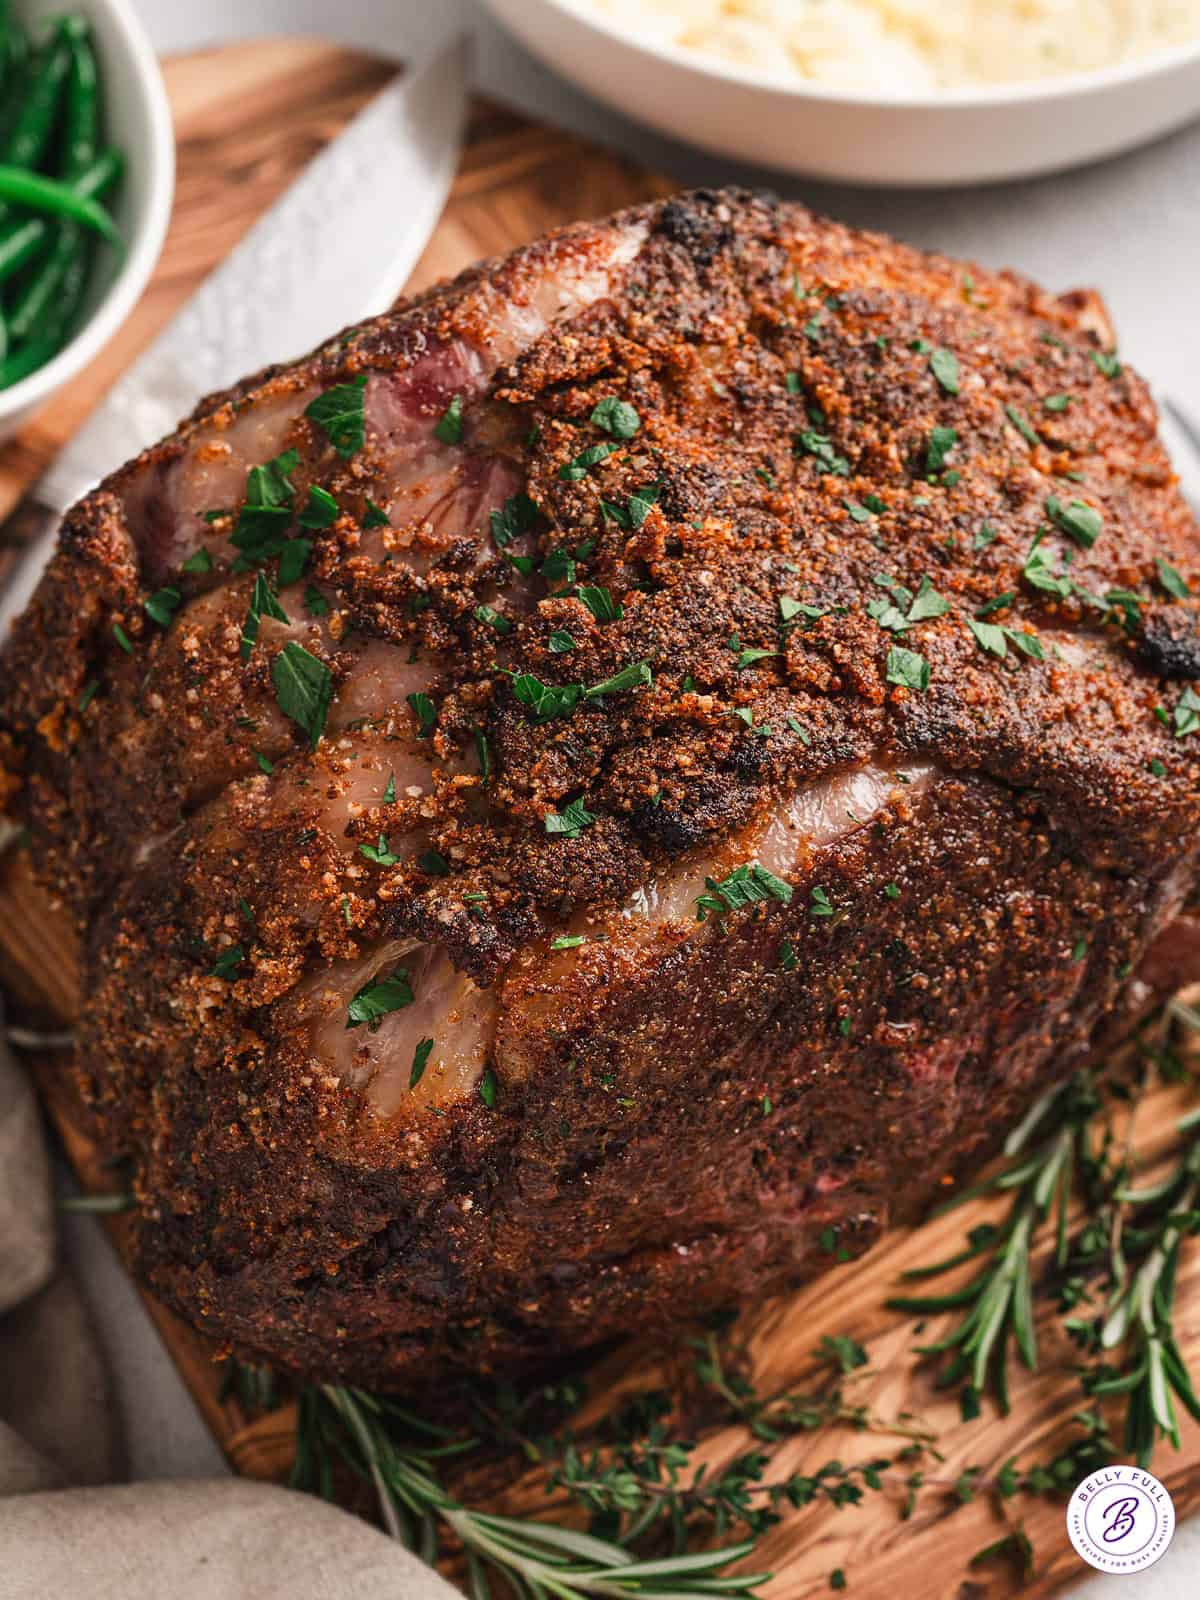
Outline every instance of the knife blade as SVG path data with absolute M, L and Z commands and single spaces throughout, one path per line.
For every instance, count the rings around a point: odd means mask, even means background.
M 106 474 L 173 429 L 201 396 L 223 389 L 247 372 L 300 355 L 345 325 L 384 310 L 398 295 L 433 231 L 455 174 L 464 129 L 469 61 L 467 42 L 460 36 L 378 95 L 312 162 L 122 376 L 0 531 L 6 540 L 26 547 L 0 599 L 0 627 L 24 608 L 41 574 L 61 515 Z

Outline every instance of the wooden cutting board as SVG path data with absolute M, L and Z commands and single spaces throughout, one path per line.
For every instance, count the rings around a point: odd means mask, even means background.
M 774 1600 L 804 1600 L 829 1593 L 830 1574 L 840 1567 L 856 1600 L 990 1600 L 1003 1595 L 1042 1596 L 1087 1574 L 1068 1544 L 1061 1505 L 1025 1498 L 1011 1507 L 1035 1545 L 1035 1570 L 1028 1582 L 1004 1563 L 970 1568 L 970 1557 L 1009 1527 L 986 1497 L 961 1507 L 949 1487 L 967 1464 L 993 1472 L 1012 1455 L 1027 1464 L 1046 1459 L 1065 1441 L 1080 1395 L 1071 1371 L 1072 1352 L 1047 1305 L 1040 1316 L 1041 1371 L 1014 1383 L 1012 1414 L 1001 1419 L 986 1402 L 982 1416 L 967 1425 L 911 1358 L 912 1322 L 882 1308 L 902 1269 L 951 1254 L 967 1229 L 995 1212 L 980 1202 L 913 1231 L 895 1231 L 858 1265 L 835 1269 L 810 1289 L 749 1312 L 745 1320 L 757 1383 L 768 1394 L 812 1377 L 812 1353 L 824 1335 L 849 1334 L 867 1347 L 871 1366 L 854 1381 L 853 1398 L 883 1417 L 915 1412 L 937 1432 L 945 1459 L 909 1521 L 900 1521 L 898 1486 L 847 1510 L 817 1505 L 790 1514 L 763 1539 L 754 1563 L 777 1574 L 765 1592 Z M 389 66 L 308 42 L 271 42 L 171 61 L 166 73 L 179 142 L 178 190 L 172 227 L 155 279 L 127 326 L 95 364 L 0 456 L 0 518 L 124 367 L 314 153 L 391 74 Z M 482 256 L 511 249 L 555 225 L 664 193 L 669 185 L 610 154 L 481 102 L 475 106 L 461 170 L 445 215 L 411 282 L 418 289 Z M 46 1026 L 68 1025 L 79 1008 L 73 942 L 62 917 L 32 883 L 24 853 L 12 848 L 0 860 L 0 985 L 19 1020 Z M 213 1348 L 148 1296 L 147 1306 L 210 1426 L 237 1471 L 257 1477 L 281 1477 L 289 1465 L 293 1417 L 289 1408 L 251 1422 L 221 1391 L 221 1372 Z M 113 1185 L 72 1104 L 61 1057 L 43 1056 L 34 1063 L 49 1111 L 86 1188 L 105 1190 Z M 774 1462 L 771 1477 L 895 1453 L 903 1438 L 824 1431 L 787 1441 Z M 593 1415 L 617 1392 L 663 1379 L 654 1354 L 636 1346 L 609 1358 L 591 1376 Z M 1179 1454 L 1162 1448 L 1154 1461 L 1182 1516 L 1200 1503 L 1200 1428 L 1188 1423 Z M 1200 1250 L 1191 1250 L 1180 1280 L 1178 1320 L 1184 1357 L 1200 1369 Z M 1149 1155 L 1169 1148 L 1181 1092 L 1164 1088 L 1142 1105 L 1138 1144 Z M 719 1465 L 748 1447 L 747 1435 L 730 1428 L 704 1442 L 704 1457 Z M 545 1494 L 532 1478 L 507 1490 L 500 1504 L 507 1510 L 545 1509 Z M 119 1248 L 123 1222 L 109 1221 Z

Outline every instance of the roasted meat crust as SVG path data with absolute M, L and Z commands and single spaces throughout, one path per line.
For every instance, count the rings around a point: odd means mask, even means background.
M 1200 533 L 1176 487 L 1145 384 L 1112 358 L 1098 302 L 911 250 L 758 196 L 698 192 L 555 235 L 204 402 L 175 435 L 111 477 L 67 517 L 56 559 L 7 650 L 0 702 L 4 759 L 45 877 L 75 908 L 84 937 L 87 1008 L 77 1070 L 104 1137 L 135 1160 L 141 1272 L 169 1303 L 236 1349 L 293 1371 L 405 1386 L 447 1368 L 515 1363 L 798 1279 L 830 1263 L 822 1237 L 855 1254 L 964 1164 L 1170 970 L 1160 943 L 1197 882 L 1200 738 L 1187 732 L 1188 683 L 1200 674 L 1197 608 L 1160 564 L 1200 594 Z M 312 978 L 392 941 L 433 943 L 499 1004 L 486 1099 L 475 1090 L 385 1116 L 312 1045 Z M 291 634 L 331 670 L 330 727 L 314 752 L 273 704 L 271 622 L 246 659 L 238 645 L 255 575 L 231 570 L 227 520 L 203 532 L 187 488 L 231 451 L 241 471 L 292 447 L 298 497 L 317 482 L 338 502 L 337 521 L 312 531 L 308 580 L 325 599 Z M 796 795 L 865 767 L 898 775 L 883 802 L 796 857 L 791 898 L 627 937 L 619 908 L 690 861 L 738 864 L 761 821 Z M 311 396 L 366 374 L 374 410 L 363 448 L 344 459 L 303 412 Z M 414 745 L 405 702 L 414 660 L 436 681 L 437 725 L 425 746 L 429 776 L 383 803 L 386 776 Z M 436 504 L 394 477 L 460 393 L 465 429 Z M 653 682 L 582 700 L 572 715 L 537 722 L 514 677 L 593 686 L 643 661 Z M 909 625 L 871 604 L 925 580 L 948 605 Z M 524 492 L 541 513 L 515 543 L 493 543 L 490 515 Z M 637 432 L 616 440 L 589 420 L 614 395 L 637 409 Z M 380 864 L 356 848 L 381 836 L 417 838 L 427 853 Z M 581 797 L 596 820 L 573 837 L 548 834 L 544 819 Z M 387 492 L 415 495 L 411 526 L 368 527 Z M 168 582 L 183 604 L 166 630 L 142 608 Z M 624 614 L 600 621 L 572 588 L 603 585 Z M 895 648 L 928 664 L 928 688 L 896 684 Z M 1072 501 L 1100 516 L 1093 543 L 1071 535 Z M 206 572 L 180 570 L 199 539 L 218 554 Z M 564 473 L 597 443 L 614 450 Z M 567 927 L 589 942 L 552 950 Z

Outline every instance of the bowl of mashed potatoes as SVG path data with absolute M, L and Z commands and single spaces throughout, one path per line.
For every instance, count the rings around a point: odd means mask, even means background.
M 532 51 L 588 92 L 645 123 L 724 155 L 826 179 L 900 186 L 965 184 L 1029 176 L 1099 159 L 1157 136 L 1200 114 L 1200 0 L 488 0 L 493 10 Z

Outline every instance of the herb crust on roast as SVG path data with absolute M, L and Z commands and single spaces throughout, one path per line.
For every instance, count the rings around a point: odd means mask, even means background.
M 175 434 L 114 474 L 67 515 L 54 561 L 5 650 L 0 706 L 5 773 L 43 875 L 74 909 L 82 935 L 84 1012 L 75 1071 L 106 1144 L 133 1162 L 138 1270 L 161 1297 L 222 1343 L 286 1371 L 398 1388 L 456 1367 L 499 1368 L 681 1318 L 795 1281 L 864 1248 L 928 1196 L 1154 995 L 1199 972 L 1200 535 L 1164 455 L 1147 386 L 1119 360 L 1101 303 L 905 248 L 759 196 L 699 191 L 559 232 L 203 402 Z

